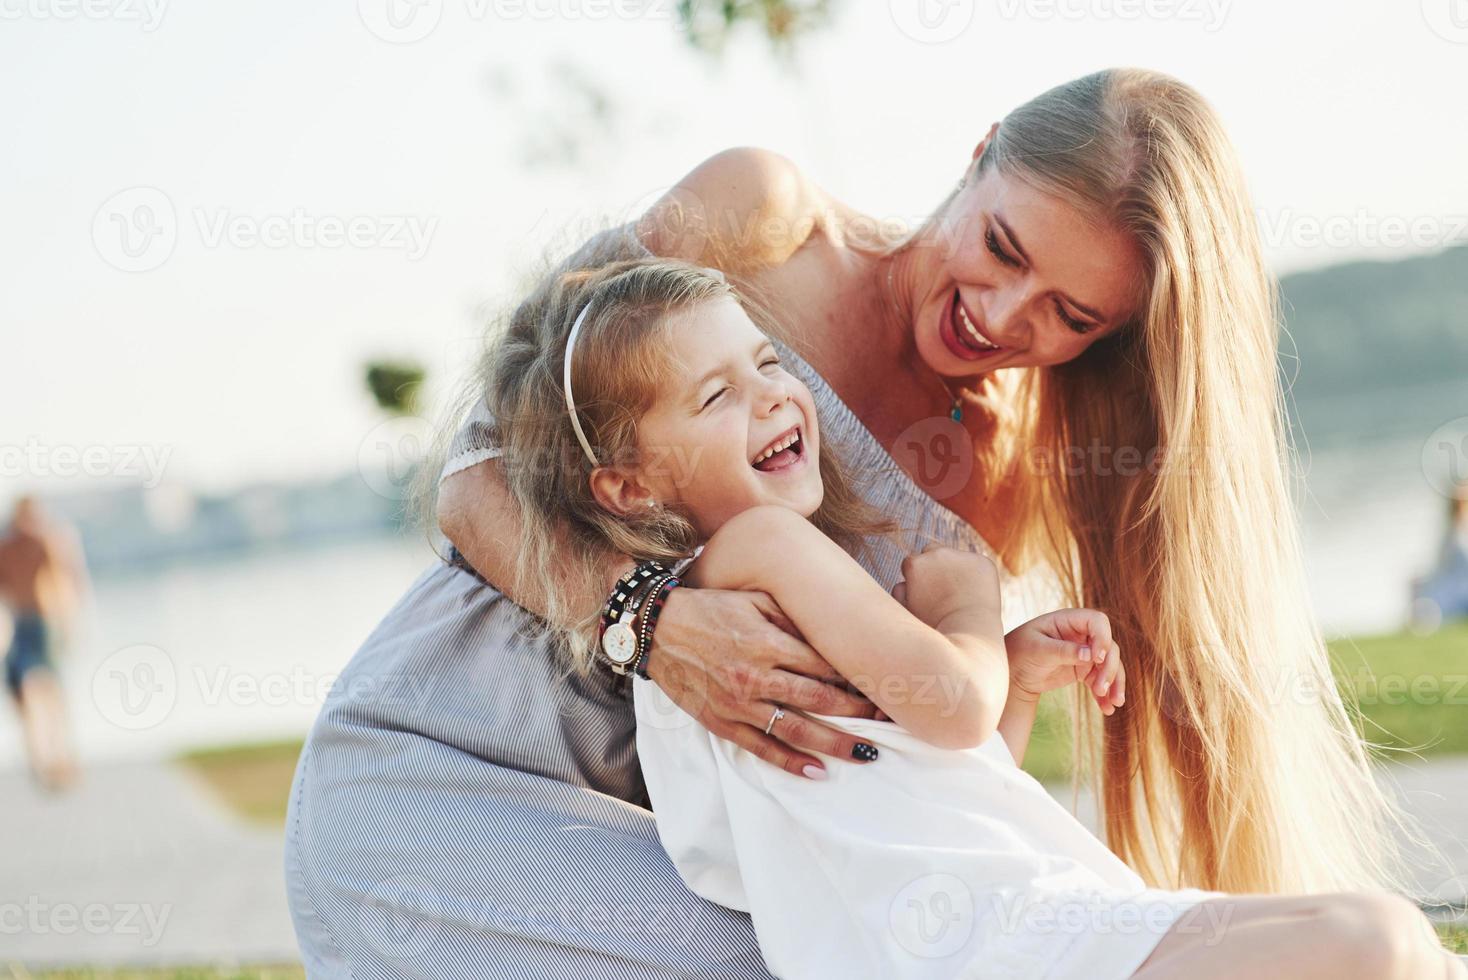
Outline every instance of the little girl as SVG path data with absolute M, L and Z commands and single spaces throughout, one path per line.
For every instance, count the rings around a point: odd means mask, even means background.
M 755 324 L 718 273 L 671 261 L 634 260 L 569 274 L 552 285 L 539 322 L 519 324 L 497 343 L 486 380 L 507 480 L 522 511 L 521 578 L 556 592 L 575 552 L 611 545 L 623 553 L 685 565 L 688 586 L 767 591 L 804 639 L 880 708 L 877 719 L 812 716 L 863 739 L 874 765 L 838 765 L 801 779 L 708 732 L 644 677 L 632 675 L 639 759 L 664 846 L 691 891 L 751 915 L 769 971 L 790 978 L 1129 978 L 1186 910 L 1221 891 L 1150 889 L 1020 768 L 1034 707 L 1006 699 L 1011 688 L 1030 696 L 1084 678 L 1106 714 L 1124 702 L 1124 676 L 1105 616 L 1087 609 L 1051 612 L 1003 636 L 996 570 L 988 558 L 935 548 L 907 560 L 903 581 L 890 595 L 847 553 L 884 526 L 855 493 L 833 454 L 824 449 L 810 391 L 781 367 L 778 347 Z M 577 667 L 588 670 L 599 647 L 597 621 L 572 629 L 567 646 Z M 777 707 L 766 732 L 791 718 Z

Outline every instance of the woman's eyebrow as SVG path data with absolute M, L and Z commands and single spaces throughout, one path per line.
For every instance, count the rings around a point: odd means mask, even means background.
M 1000 214 L 996 212 L 994 216 L 996 222 L 1002 229 L 1011 246 L 1020 255 L 1027 265 L 1033 265 L 1033 263 L 1012 229 Z M 1103 314 L 1088 306 L 1076 300 L 1068 294 L 1060 293 L 1061 298 L 1083 315 L 1099 322 L 1103 322 L 1107 319 Z

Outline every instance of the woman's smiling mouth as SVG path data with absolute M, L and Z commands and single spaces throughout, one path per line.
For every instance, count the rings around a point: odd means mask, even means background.
M 968 361 L 981 360 L 1009 350 L 994 343 L 982 333 L 962 303 L 957 287 L 951 294 L 941 313 L 939 335 L 945 346 L 956 356 Z

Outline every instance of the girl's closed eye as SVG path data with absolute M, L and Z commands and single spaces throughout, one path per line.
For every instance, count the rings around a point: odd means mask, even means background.
M 730 386 L 725 385 L 712 394 L 701 406 L 700 411 L 707 409 L 720 399 L 723 394 L 730 390 Z

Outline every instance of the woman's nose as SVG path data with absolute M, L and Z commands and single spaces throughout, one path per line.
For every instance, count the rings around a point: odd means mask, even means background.
M 982 305 L 986 331 L 995 342 L 1006 348 L 1022 348 L 1026 346 L 1029 330 L 1028 312 L 1030 307 L 1026 296 L 1015 290 L 995 290 L 988 295 Z

